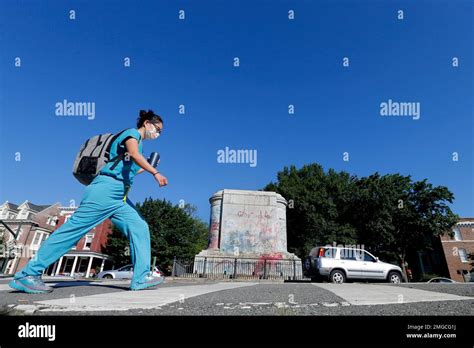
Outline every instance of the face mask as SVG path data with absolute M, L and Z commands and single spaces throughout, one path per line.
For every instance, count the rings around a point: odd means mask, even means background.
M 151 130 L 145 129 L 145 139 L 154 139 L 158 138 L 160 134 L 158 133 L 153 125 L 148 126 L 153 130 Z

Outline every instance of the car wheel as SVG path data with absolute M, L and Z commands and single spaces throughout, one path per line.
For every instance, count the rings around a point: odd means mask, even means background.
M 397 272 L 392 271 L 391 273 L 390 271 L 387 278 L 388 282 L 392 283 L 397 284 L 401 283 L 401 277 L 399 273 Z
M 335 270 L 330 273 L 330 277 L 329 277 L 331 282 L 336 284 L 340 284 L 344 283 L 346 278 L 344 272 L 340 270 Z
M 106 276 L 105 274 L 103 278 L 106 279 L 112 279 L 113 278 L 112 275 L 108 274 L 106 274 Z

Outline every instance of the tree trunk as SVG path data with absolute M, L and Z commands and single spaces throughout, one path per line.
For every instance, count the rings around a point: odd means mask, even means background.
M 408 276 L 407 271 L 405 265 L 405 255 L 404 253 L 399 255 L 401 262 L 402 273 L 402 277 L 403 277 L 405 282 L 408 282 Z

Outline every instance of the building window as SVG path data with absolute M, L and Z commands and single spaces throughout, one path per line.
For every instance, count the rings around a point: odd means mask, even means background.
M 462 236 L 459 228 L 457 227 L 453 229 L 454 233 L 454 238 L 456 241 L 460 241 L 462 240 Z
M 26 219 L 28 216 L 28 211 L 26 209 L 22 209 L 18 215 L 17 218 L 20 219 Z
M 40 244 L 44 242 L 48 236 L 49 235 L 45 232 L 43 232 L 42 237 L 41 241 L 40 239 Z
M 94 234 L 87 234 L 86 237 L 84 247 L 84 249 L 90 249 L 92 243 L 93 235 Z
M 460 249 L 458 250 L 461 261 L 461 262 L 466 263 L 468 262 L 466 250 L 464 249 Z
M 57 221 L 56 222 L 56 217 L 50 216 L 49 215 L 46 223 L 52 226 L 55 226 Z
M 42 234 L 41 232 L 36 232 L 36 233 L 33 240 L 32 245 L 39 245 L 41 240 Z
M 23 232 L 23 228 L 19 228 L 21 229 L 19 230 L 17 235 L 16 240 L 20 240 L 20 238 Z M 16 233 L 16 229 L 14 229 L 15 234 Z
M 32 245 L 39 245 L 48 237 L 48 233 L 37 231 L 32 242 Z

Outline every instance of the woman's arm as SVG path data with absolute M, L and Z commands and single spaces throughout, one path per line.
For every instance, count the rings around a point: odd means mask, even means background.
M 138 141 L 134 138 L 129 138 L 125 143 L 127 151 L 129 155 L 136 164 L 142 168 L 137 172 L 137 174 L 142 172 L 146 170 L 147 171 L 152 174 L 157 172 L 157 170 L 150 164 L 148 162 L 144 156 L 139 152 L 138 143 Z
M 143 157 L 139 151 L 138 145 L 138 141 L 134 138 L 129 138 L 125 143 L 127 150 L 129 155 L 138 166 L 142 167 L 142 169 L 154 174 L 154 179 L 159 183 L 160 187 L 168 185 L 168 179 L 156 171 L 157 170 Z
M 136 174 L 139 174 L 145 171 L 143 168 L 140 168 L 137 172 Z M 160 159 L 158 159 L 157 164 L 160 162 Z

